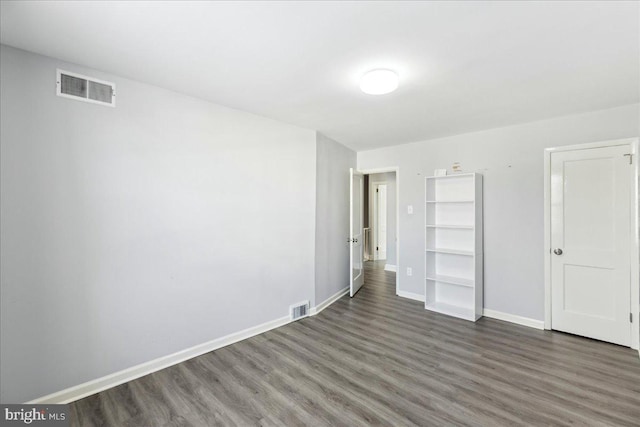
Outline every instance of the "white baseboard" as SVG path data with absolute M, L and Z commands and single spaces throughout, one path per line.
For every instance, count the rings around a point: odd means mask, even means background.
M 423 302 L 425 301 L 425 296 L 421 294 L 419 294 L 403 291 L 397 291 L 397 295 L 401 297 Z
M 100 378 L 41 397 L 26 403 L 28 404 L 66 404 L 130 381 L 198 356 L 243 340 L 287 324 L 291 322 L 290 317 L 286 316 L 201 344 L 192 347 L 175 353 L 152 360 Z
M 192 347 L 169 355 L 158 358 L 94 380 L 90 381 L 32 400 L 27 404 L 66 404 L 133 380 L 201 355 L 285 325 L 291 322 L 290 316 L 286 316 L 201 344 Z M 316 306 L 310 309 L 310 315 L 316 315 L 348 292 L 350 287 L 346 287 Z
M 349 292 L 349 285 L 336 293 L 321 303 L 310 309 L 310 315 L 316 315 L 337 300 Z
M 291 322 L 290 317 L 285 316 L 202 344 L 134 366 L 130 368 L 78 385 L 32 400 L 27 404 L 66 404 L 152 373 L 187 360 L 285 325 Z M 484 316 L 538 329 L 544 329 L 544 322 L 537 320 L 491 310 L 483 309 Z M 311 308 L 310 315 L 316 315 L 348 292 L 350 288 L 346 287 L 336 293 L 318 305 Z M 399 290 L 398 296 L 424 302 L 424 295 Z
M 483 311 L 483 315 L 486 317 L 492 318 L 509 322 L 537 329 L 544 330 L 544 321 L 540 320 L 533 319 L 511 314 L 501 312 L 485 308 Z
M 544 321 L 538 320 L 501 312 L 484 308 L 483 313 L 484 317 L 492 318 L 517 324 L 541 330 L 544 330 Z M 397 295 L 401 297 L 423 302 L 425 301 L 424 295 L 403 291 L 398 291 Z
M 385 264 L 384 270 L 386 271 L 395 272 L 397 271 L 396 266 L 396 265 L 389 264 Z

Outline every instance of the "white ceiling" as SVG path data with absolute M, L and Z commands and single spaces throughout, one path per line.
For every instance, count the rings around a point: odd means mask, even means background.
M 320 131 L 354 149 L 362 150 L 640 102 L 640 2 L 205 2 L 42 2 L 1 2 L 1 43 L 135 79 L 271 118 Z M 360 93 L 357 80 L 364 71 L 378 67 L 396 69 L 402 82 L 398 91 L 378 97 Z

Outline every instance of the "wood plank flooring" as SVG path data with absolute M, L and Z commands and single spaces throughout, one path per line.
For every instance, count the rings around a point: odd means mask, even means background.
M 215 351 L 70 404 L 72 426 L 251 426 L 255 425 L 320 426 L 410 425 L 431 426 L 543 426 L 554 425 L 603 426 L 640 426 L 640 360 L 635 350 L 556 332 L 542 331 L 485 318 L 473 323 L 425 311 L 421 303 L 395 296 L 395 275 L 381 270 L 382 264 L 367 263 L 364 286 L 354 298 L 344 297 L 317 315 Z

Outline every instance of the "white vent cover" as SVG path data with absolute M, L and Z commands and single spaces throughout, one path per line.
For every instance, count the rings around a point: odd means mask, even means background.
M 115 83 L 104 81 L 90 77 L 58 69 L 57 72 L 57 95 L 63 97 L 102 105 L 115 106 Z
M 309 307 L 310 305 L 309 301 L 304 301 L 297 304 L 290 306 L 290 316 L 291 320 L 296 320 L 305 317 L 309 316 Z

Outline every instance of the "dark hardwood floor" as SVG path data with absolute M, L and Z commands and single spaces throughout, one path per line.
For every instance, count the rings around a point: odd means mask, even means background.
M 367 262 L 365 285 L 354 298 L 344 297 L 319 314 L 193 359 L 70 404 L 73 426 L 212 426 L 217 425 L 358 426 L 362 425 L 481 426 L 531 426 L 564 425 L 591 426 L 640 426 L 640 360 L 635 350 L 556 332 L 542 331 L 485 318 L 473 323 L 425 311 L 421 303 L 395 296 L 395 275 Z

